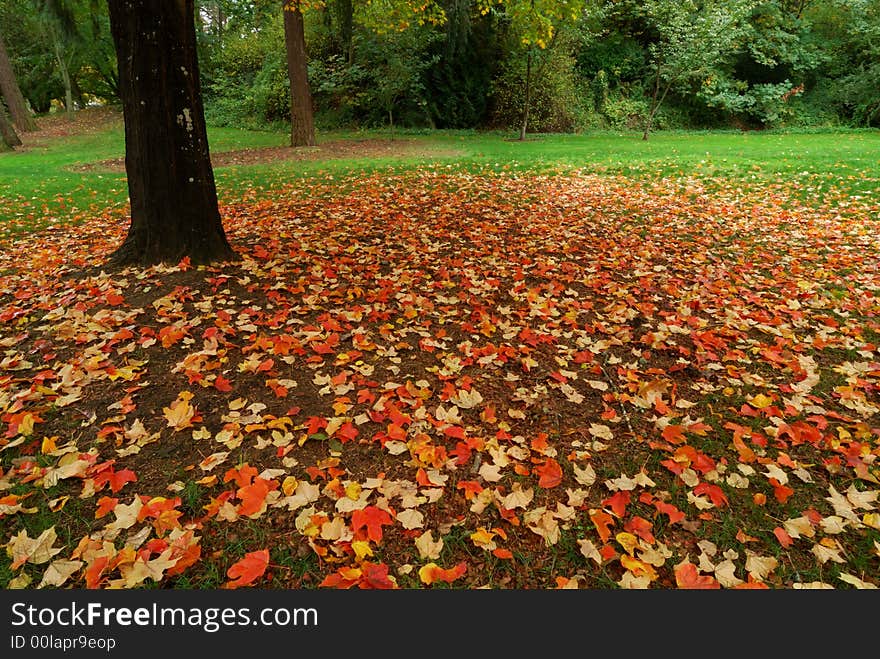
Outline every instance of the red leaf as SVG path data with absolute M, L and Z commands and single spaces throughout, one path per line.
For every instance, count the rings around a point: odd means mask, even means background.
M 618 491 L 612 496 L 602 501 L 602 506 L 609 506 L 614 514 L 618 517 L 621 518 L 625 516 L 626 508 L 629 504 L 631 499 L 631 495 L 629 491 Z
M 783 548 L 788 548 L 793 544 L 793 540 L 789 534 L 781 527 L 776 527 L 773 532 Z
M 374 506 L 368 506 L 361 510 L 355 510 L 352 514 L 352 530 L 356 532 L 362 528 L 366 528 L 368 538 L 377 543 L 381 541 L 383 536 L 382 527 L 394 523 L 391 517 L 386 511 Z
M 699 496 L 705 494 L 709 497 L 714 505 L 718 507 L 722 507 L 729 502 L 722 489 L 717 485 L 702 482 L 694 488 L 694 494 Z
M 397 586 L 388 576 L 389 567 L 383 563 L 375 564 L 368 562 L 362 562 L 361 567 L 363 574 L 359 586 L 362 589 L 396 589 Z
M 114 509 L 118 503 L 119 499 L 103 496 L 98 502 L 98 507 L 94 517 L 98 519 L 106 515 Z
M 269 557 L 269 553 L 268 549 L 264 549 L 248 553 L 245 557 L 231 566 L 227 571 L 227 576 L 231 579 L 224 586 L 224 588 L 233 589 L 251 584 L 256 580 L 263 575 L 268 565 Z
M 222 392 L 227 393 L 232 391 L 231 381 L 222 376 L 218 374 L 214 381 L 213 385 L 218 391 Z
M 138 481 L 136 475 L 132 470 L 124 469 L 117 472 L 114 472 L 109 475 L 108 481 L 110 485 L 111 491 L 115 493 L 122 489 L 126 483 Z

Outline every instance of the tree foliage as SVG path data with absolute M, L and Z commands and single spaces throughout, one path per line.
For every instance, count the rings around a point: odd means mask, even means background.
M 387 126 L 390 106 L 395 125 L 447 128 L 521 127 L 527 107 L 534 130 L 576 130 L 593 127 L 620 128 L 733 126 L 751 128 L 827 123 L 867 126 L 880 124 L 880 2 L 874 0 L 565 0 L 311 0 L 303 3 L 308 74 L 318 128 Z M 105 9 L 98 0 L 0 0 L 0 27 L 23 91 L 33 112 L 118 101 L 117 77 Z M 255 127 L 290 121 L 290 102 L 279 0 L 200 0 L 196 5 L 196 26 L 209 121 Z

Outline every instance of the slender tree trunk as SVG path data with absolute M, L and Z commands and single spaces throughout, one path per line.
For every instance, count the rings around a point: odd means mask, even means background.
M 533 51 L 530 45 L 527 56 L 527 60 L 525 84 L 525 96 L 522 121 L 519 138 L 520 141 L 525 141 L 529 115 L 529 110 L 531 102 L 531 88 L 532 66 L 532 57 Z
M 11 120 L 20 131 L 26 132 L 38 130 L 36 123 L 27 107 L 27 104 L 21 92 L 12 68 L 2 37 L 0 35 L 0 91 L 9 109 Z
M 235 255 L 226 238 L 219 213 L 215 183 L 209 151 L 200 86 L 195 34 L 193 0 L 108 0 L 111 31 L 116 49 L 125 127 L 126 168 L 131 209 L 131 221 L 125 242 L 109 257 L 113 265 L 175 263 L 187 256 L 193 264 L 235 259 Z
M 65 59 L 62 45 L 56 33 L 52 29 L 52 37 L 56 60 L 58 64 L 65 92 L 65 107 L 67 120 L 73 121 L 74 117 L 74 112 L 73 87 L 67 63 Z
M 312 98 L 307 73 L 307 57 L 305 43 L 303 16 L 298 4 L 284 5 L 284 27 L 288 72 L 290 83 L 291 147 L 316 145 Z
M 661 95 L 660 93 L 661 71 L 661 64 L 658 63 L 656 72 L 654 90 L 652 96 L 651 106 L 646 121 L 643 134 L 643 141 L 647 141 L 656 114 L 671 87 L 671 82 L 668 82 Z
M 13 126 L 6 116 L 4 109 L 0 103 L 0 151 L 9 150 L 14 147 L 23 144 L 15 131 Z
M 353 0 L 337 0 L 336 6 L 342 50 L 349 64 L 353 64 L 353 56 L 354 52 L 353 45 L 353 21 L 354 9 Z

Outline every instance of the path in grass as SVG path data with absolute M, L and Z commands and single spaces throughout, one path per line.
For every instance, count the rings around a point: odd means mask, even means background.
M 0 257 L 0 530 L 9 556 L 0 560 L 3 587 L 307 587 L 602 588 L 877 587 L 880 568 L 878 493 L 880 342 L 877 200 L 834 191 L 806 204 L 800 182 L 735 181 L 709 177 L 633 178 L 578 172 L 465 171 L 439 164 L 396 174 L 381 172 L 348 177 L 344 186 L 317 176 L 225 205 L 227 230 L 243 261 L 196 271 L 186 264 L 106 274 L 92 264 L 121 240 L 124 229 L 111 212 L 16 240 Z

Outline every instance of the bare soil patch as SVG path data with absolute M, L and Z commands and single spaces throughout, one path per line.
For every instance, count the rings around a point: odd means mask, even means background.
M 414 157 L 453 157 L 462 153 L 454 149 L 441 149 L 414 138 L 396 139 L 366 138 L 364 139 L 351 139 L 331 140 L 313 147 L 291 147 L 287 146 L 254 148 L 212 153 L 211 159 L 214 167 L 245 166 L 270 163 L 287 160 L 306 161 L 315 161 L 339 159 L 409 158 Z M 124 158 L 115 158 L 82 165 L 75 167 L 75 171 L 86 171 L 98 169 L 114 171 L 124 171 Z

